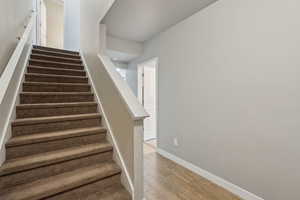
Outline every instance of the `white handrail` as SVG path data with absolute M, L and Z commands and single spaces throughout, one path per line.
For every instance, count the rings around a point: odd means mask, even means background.
M 150 115 L 145 111 L 145 110 L 143 106 L 139 103 L 136 97 L 125 81 L 124 81 L 115 69 L 115 67 L 111 61 L 108 57 L 104 55 L 98 54 L 99 59 L 101 60 L 104 66 L 105 70 L 106 70 L 118 91 L 120 95 L 124 101 L 131 116 L 134 121 L 136 121 L 144 119 Z
M 26 42 L 27 42 L 33 27 L 35 18 L 35 13 L 33 12 L 31 16 L 30 20 L 24 32 L 22 37 L 21 37 L 19 42 L 12 55 L 5 69 L 0 78 L 0 105 L 1 105 L 3 101 L 8 88 L 16 68 L 21 55 L 25 46 Z

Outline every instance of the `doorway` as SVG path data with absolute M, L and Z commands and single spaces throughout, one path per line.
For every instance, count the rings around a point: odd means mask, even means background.
M 38 20 L 37 35 L 37 44 L 44 46 L 61 49 L 63 48 L 64 40 L 64 1 L 62 0 L 37 0 L 38 8 L 38 17 L 37 22 Z
M 41 21 L 40 26 L 41 36 L 40 34 L 41 38 L 41 42 L 40 40 L 42 46 L 47 46 L 47 12 L 46 5 L 44 0 L 41 0 L 40 8 L 41 16 Z
M 157 118 L 158 108 L 157 104 L 158 94 L 158 86 L 157 81 L 158 69 L 158 57 L 153 59 L 149 60 L 138 65 L 138 98 L 140 102 L 144 107 L 147 112 L 149 113 L 150 117 L 144 120 L 144 141 L 153 145 L 156 146 L 157 138 Z

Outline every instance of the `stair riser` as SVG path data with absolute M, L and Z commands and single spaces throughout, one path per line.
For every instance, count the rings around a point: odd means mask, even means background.
M 98 118 L 86 119 L 82 119 L 70 121 L 64 121 L 45 123 L 38 124 L 22 125 L 12 126 L 12 130 L 13 136 L 17 136 L 31 134 L 47 132 L 56 131 L 60 131 L 69 129 L 84 128 L 92 127 L 101 126 L 101 119 L 100 117 Z
M 104 140 L 105 138 L 105 134 L 98 133 L 98 134 L 84 136 L 78 137 L 69 138 L 52 141 L 45 142 L 33 144 L 25 145 L 14 147 L 10 147 L 6 149 L 7 157 L 7 159 L 11 159 L 18 158 L 24 156 L 28 156 L 41 153 L 52 151 L 79 146 L 81 145 L 92 144 L 96 142 L 100 142 Z
M 60 49 L 51 48 L 47 47 L 36 46 L 35 45 L 33 49 L 39 49 L 49 51 L 55 52 L 59 52 L 73 55 L 80 55 L 78 54 L 80 53 L 71 51 Z
M 29 65 L 37 66 L 42 67 L 47 67 L 58 68 L 69 69 L 80 70 L 84 70 L 84 67 L 79 65 L 68 65 L 60 63 L 51 63 L 45 62 L 34 60 L 29 60 Z
M 26 92 L 90 92 L 91 90 L 91 89 L 90 85 L 46 85 L 42 84 L 44 85 L 23 84 L 23 91 Z
M 113 160 L 113 146 L 106 141 L 106 129 L 101 126 L 101 116 L 98 112 L 98 108 L 94 101 L 94 96 L 91 92 L 91 87 L 88 83 L 88 79 L 79 53 L 70 51 L 34 46 L 28 64 L 27 73 L 25 74 L 22 93 L 20 93 L 20 104 L 43 104 L 41 105 L 20 105 L 16 107 L 16 119 L 11 124 L 11 132 L 12 138 L 6 145 L 6 161 L 0 169 L 0 200 L 36 200 L 40 199 L 57 200 L 65 200 L 100 199 L 105 199 L 97 195 L 109 187 L 114 188 L 116 192 L 121 187 L 121 170 Z M 116 193 L 112 190 L 104 192 L 105 198 L 120 199 L 120 193 Z M 19 138 L 14 137 L 29 135 L 29 137 Z M 53 141 L 45 141 L 50 139 Z
M 17 107 L 16 111 L 17 119 L 25 118 L 40 117 L 54 116 L 67 115 L 85 114 L 92 113 L 96 113 L 98 112 L 97 107 L 97 105 L 93 105 L 89 106 L 81 106 L 67 107 L 63 107 L 43 108 L 38 108 L 18 109 Z
M 94 97 L 91 93 L 91 95 L 70 95 L 72 94 L 64 95 L 37 95 L 25 94 L 21 94 L 20 96 L 20 100 L 21 104 L 28 104 L 47 103 L 58 103 L 77 102 L 90 102 L 94 101 Z
M 31 59 L 37 59 L 50 61 L 55 62 L 60 62 L 73 64 L 72 63 L 78 64 L 82 64 L 82 61 L 79 59 L 71 59 L 60 57 L 50 57 L 42 55 L 31 55 L 31 57 L 30 55 Z
M 88 78 L 80 78 L 74 77 L 76 78 L 66 77 L 51 77 L 35 75 L 25 75 L 25 81 L 30 82 L 45 82 L 62 83 L 84 83 L 84 84 L 88 83 Z
M 68 54 L 59 53 L 51 51 L 40 51 L 36 49 L 34 49 L 33 48 L 32 53 L 37 54 L 49 56 L 61 57 L 64 58 L 79 59 L 80 59 L 80 56 L 76 55 Z
M 111 177 L 103 179 L 99 181 L 83 186 L 79 188 L 68 191 L 51 197 L 46 198 L 43 200 L 81 200 L 86 199 L 86 197 L 91 195 L 92 194 L 98 193 L 104 190 L 105 188 L 120 184 L 121 178 L 120 174 L 118 174 Z M 111 200 L 118 200 L 118 198 L 115 198 Z M 97 197 L 95 200 L 97 199 L 98 200 Z
M 0 180 L 0 190 L 5 189 L 21 184 L 23 184 L 43 178 L 45 178 L 74 170 L 75 170 L 81 167 L 86 167 L 94 164 L 98 164 L 99 162 L 110 161 L 112 158 L 112 151 L 111 151 L 103 153 L 90 155 L 91 156 L 84 156 L 84 157 L 54 164 L 42 167 L 24 171 L 16 173 L 10 175 L 2 176 Z
M 40 68 L 28 67 L 28 73 L 32 73 L 45 74 L 58 75 L 62 75 L 79 76 L 86 76 L 86 72 L 84 71 L 72 71 L 62 70 L 56 69 L 58 70 L 44 68 Z

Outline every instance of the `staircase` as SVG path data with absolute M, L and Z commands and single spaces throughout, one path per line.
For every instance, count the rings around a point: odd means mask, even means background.
M 23 90 L 20 95 L 20 104 L 16 108 L 16 120 L 11 123 L 12 131 L 12 137 L 6 145 L 6 161 L 0 169 L 0 200 L 34 200 L 38 199 L 49 200 L 100 200 L 128 200 L 132 198 L 120 183 L 121 170 L 112 158 L 113 152 L 113 147 L 106 139 L 106 130 L 101 124 L 101 116 L 98 112 L 96 103 L 85 71 L 79 53 L 70 51 L 38 46 L 34 46 L 32 52 L 23 85 Z

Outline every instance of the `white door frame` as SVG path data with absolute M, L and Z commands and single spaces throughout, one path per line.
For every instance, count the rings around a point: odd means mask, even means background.
M 35 33 L 36 37 L 35 35 L 35 42 L 33 42 L 37 45 L 41 45 L 42 35 L 41 37 L 42 29 L 41 31 L 42 17 L 42 10 L 41 5 L 44 0 L 33 0 L 35 3 L 35 7 L 34 9 L 36 13 Z
M 158 119 L 159 113 L 159 98 L 158 83 L 159 85 L 158 71 L 159 59 L 158 57 L 154 57 L 146 60 L 142 62 L 137 65 L 137 78 L 138 82 L 137 87 L 138 99 L 142 105 L 143 103 L 143 81 L 142 83 L 143 77 L 142 78 L 143 71 L 143 67 L 148 63 L 155 61 L 156 65 L 155 66 L 155 87 L 156 97 L 155 101 L 156 111 L 155 115 L 156 119 L 156 128 L 155 126 L 156 131 L 156 135 L 157 143 L 159 143 L 159 123 L 159 117 Z
M 34 0 L 35 2 L 35 8 L 34 8 L 36 13 L 35 30 L 35 39 L 36 37 L 35 43 L 36 45 L 40 45 L 41 43 L 41 27 L 40 29 L 41 21 L 41 0 Z
M 40 33 L 39 31 L 40 35 L 40 45 L 45 46 L 47 46 L 47 10 L 45 2 L 45 0 L 39 0 L 40 2 L 40 27 L 39 25 Z

